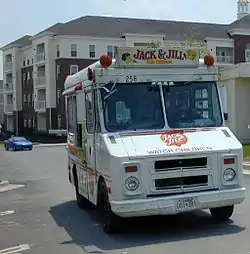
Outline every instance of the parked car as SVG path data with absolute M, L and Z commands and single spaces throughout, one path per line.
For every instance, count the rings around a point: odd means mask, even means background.
M 16 151 L 25 150 L 32 150 L 33 146 L 32 142 L 28 140 L 24 137 L 18 136 L 13 136 L 8 139 L 4 141 L 4 144 L 5 150 L 12 150 Z

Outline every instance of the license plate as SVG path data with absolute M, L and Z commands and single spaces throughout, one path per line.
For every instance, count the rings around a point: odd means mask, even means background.
M 197 200 L 193 198 L 188 198 L 186 199 L 177 200 L 176 203 L 176 211 L 178 211 L 182 212 L 196 209 L 198 205 L 197 202 Z

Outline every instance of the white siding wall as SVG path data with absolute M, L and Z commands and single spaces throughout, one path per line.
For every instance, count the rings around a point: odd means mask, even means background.
M 231 129 L 231 130 L 236 136 L 236 126 L 235 119 L 236 115 L 235 106 L 235 80 L 233 79 L 228 79 L 230 80 L 220 81 L 221 84 L 226 86 L 227 90 L 227 101 L 228 115 L 228 119 L 226 122 L 227 127 Z
M 244 143 L 249 143 L 250 141 L 250 102 L 249 98 L 250 90 L 250 78 L 239 78 L 237 79 L 236 80 L 236 84 L 235 95 L 236 99 L 235 108 L 235 112 L 237 112 L 235 120 L 236 126 L 236 130 L 238 138 Z
M 21 71 L 21 67 L 22 55 L 20 49 L 16 48 L 14 52 L 15 60 L 15 70 L 13 73 L 13 87 L 14 91 L 13 102 L 14 102 L 13 109 L 14 111 L 18 111 L 22 110 L 22 82 Z
M 58 42 L 58 43 L 60 47 L 60 57 L 63 58 L 72 58 L 74 57 L 71 57 L 71 44 L 77 44 L 77 57 L 74 58 L 77 58 L 91 59 L 89 56 L 89 45 L 95 45 L 96 53 L 96 58 L 97 58 L 103 54 L 107 53 L 107 47 L 108 45 L 112 46 L 120 46 L 124 45 L 124 39 L 119 39 L 113 38 L 115 39 L 93 38 L 87 38 L 89 37 L 81 38 L 68 38 L 58 37 L 60 38 Z

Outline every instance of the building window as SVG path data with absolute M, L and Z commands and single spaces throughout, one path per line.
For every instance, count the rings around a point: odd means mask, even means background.
M 23 67 L 27 66 L 26 65 L 26 61 L 24 59 L 23 61 Z
M 250 62 L 250 44 L 246 44 L 245 49 L 245 62 Z
M 70 75 L 72 75 L 78 72 L 78 65 L 70 65 Z
M 25 93 L 23 96 L 23 102 L 26 103 L 27 102 L 27 98 Z
M 58 115 L 57 118 L 57 125 L 58 129 L 61 129 L 62 127 L 62 119 L 61 115 Z
M 216 59 L 217 63 L 226 63 L 230 64 L 233 63 L 233 48 L 216 47 Z
M 60 73 L 60 65 L 57 65 L 56 70 L 56 75 L 57 79 L 59 79 Z
M 23 73 L 23 85 L 25 85 L 26 81 L 26 73 Z
M 30 106 L 32 102 L 32 98 L 31 94 L 28 94 L 28 100 L 27 98 L 28 106 Z
M 30 72 L 27 72 L 27 80 L 30 80 L 31 77 Z
M 33 122 L 32 125 L 34 129 L 35 127 L 35 118 L 33 118 Z
M 95 45 L 89 45 L 89 57 L 91 58 L 95 58 L 96 57 L 96 53 L 95 50 L 96 52 Z
M 31 65 L 30 64 L 30 60 L 28 58 L 27 60 L 27 66 Z
M 60 57 L 60 45 L 58 43 L 56 46 L 56 56 L 59 57 Z
M 34 107 L 34 102 L 35 96 L 33 92 L 32 97 L 32 107 Z
M 71 57 L 77 57 L 77 44 L 71 44 Z
M 61 92 L 62 91 L 58 89 L 57 92 L 57 102 L 59 105 L 60 102 Z
M 24 128 L 28 127 L 27 126 L 27 121 L 28 120 L 24 119 Z
M 33 66 L 34 61 L 33 56 L 31 59 L 31 63 Z
M 32 120 L 30 118 L 28 121 L 28 128 L 31 128 L 32 126 Z
M 107 47 L 107 54 L 111 56 L 113 59 L 114 53 L 114 47 L 109 45 Z

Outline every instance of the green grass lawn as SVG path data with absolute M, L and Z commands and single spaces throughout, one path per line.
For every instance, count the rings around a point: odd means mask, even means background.
M 243 157 L 250 157 L 250 145 L 243 145 Z

